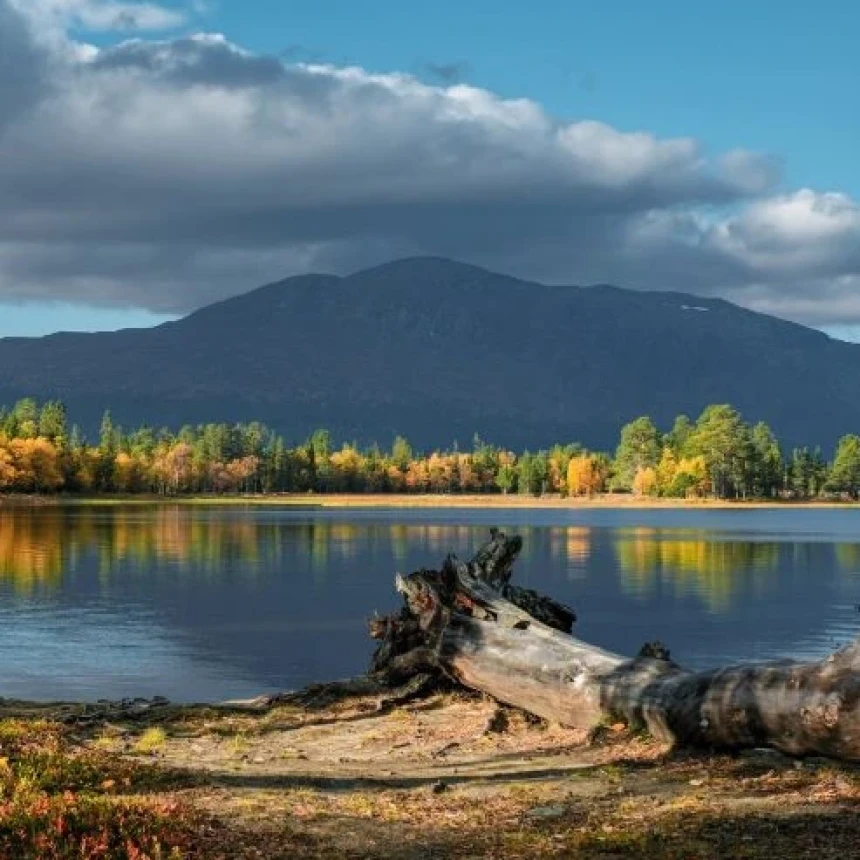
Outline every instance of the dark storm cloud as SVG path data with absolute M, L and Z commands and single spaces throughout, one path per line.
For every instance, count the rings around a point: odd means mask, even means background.
M 18 11 L 5 2 L 0 0 L 0 132 L 9 123 L 34 106 L 45 95 L 49 85 L 48 80 L 47 56 L 34 40 L 28 24 Z

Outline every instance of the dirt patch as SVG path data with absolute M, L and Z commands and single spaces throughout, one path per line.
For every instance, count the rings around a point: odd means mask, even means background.
M 0 712 L 25 718 L 61 717 L 74 744 L 126 761 L 153 763 L 170 776 L 161 792 L 164 799 L 193 807 L 202 822 L 192 856 L 219 858 L 322 858 L 537 857 L 760 858 L 851 857 L 860 843 L 860 769 L 817 759 L 798 762 L 765 750 L 734 756 L 682 755 L 620 726 L 607 726 L 591 735 L 546 725 L 509 709 L 500 720 L 496 703 L 477 696 L 446 693 L 380 714 L 374 699 L 356 699 L 314 711 L 285 705 L 265 710 L 161 707 L 132 720 L 107 716 L 77 724 L 67 709 L 6 705 Z

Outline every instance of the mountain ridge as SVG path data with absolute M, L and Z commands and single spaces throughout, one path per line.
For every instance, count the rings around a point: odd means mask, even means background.
M 694 416 L 709 402 L 731 402 L 751 420 L 765 419 L 788 442 L 831 445 L 840 434 L 860 428 L 860 348 L 798 324 L 743 309 L 724 300 L 677 292 L 643 292 L 609 285 L 567 286 L 538 284 L 434 256 L 398 260 L 345 276 L 311 274 L 282 279 L 194 311 L 186 317 L 151 328 L 0 339 L 0 404 L 25 396 L 62 399 L 90 431 L 107 407 L 121 424 L 173 424 L 261 419 L 293 439 L 324 425 L 340 438 L 386 442 L 400 433 L 425 446 L 469 441 L 474 433 L 506 445 L 533 446 L 574 439 L 600 448 L 612 443 L 621 424 L 643 413 L 664 424 L 681 411 Z

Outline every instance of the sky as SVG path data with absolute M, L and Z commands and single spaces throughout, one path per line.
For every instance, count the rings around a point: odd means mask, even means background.
M 635 289 L 670 289 L 726 299 L 853 339 L 860 339 L 860 117 L 858 109 L 860 6 L 851 0 L 780 4 L 755 0 L 712 3 L 562 0 L 438 2 L 315 0 L 0 0 L 0 336 L 149 325 L 276 279 L 310 270 L 345 273 L 402 256 L 440 254 L 538 281 L 569 284 L 611 283 Z

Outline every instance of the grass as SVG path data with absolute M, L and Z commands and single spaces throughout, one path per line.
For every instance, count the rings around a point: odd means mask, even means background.
M 359 701 L 298 713 L 294 707 L 239 714 L 189 706 L 177 710 L 168 723 L 170 741 L 159 723 L 148 731 L 136 720 L 82 726 L 57 723 L 64 713 L 51 706 L 6 705 L 7 719 L 0 718 L 0 858 L 27 860 L 168 860 L 350 857 L 354 858 L 451 856 L 502 857 L 517 860 L 536 857 L 643 858 L 650 860 L 723 857 L 839 860 L 855 855 L 860 838 L 860 768 L 817 758 L 798 763 L 776 753 L 753 752 L 733 756 L 670 752 L 665 746 L 610 723 L 600 744 L 589 743 L 585 733 L 534 724 L 513 711 L 507 731 L 487 736 L 483 730 L 496 705 L 474 697 L 446 695 L 430 700 L 427 706 L 378 713 Z M 156 765 L 138 755 L 139 747 L 163 752 Z M 441 760 L 434 752 L 453 743 L 455 748 Z M 250 750 L 255 753 L 240 764 L 236 757 Z
M 158 770 L 144 768 L 98 749 L 84 750 L 70 742 L 65 728 L 45 721 L 2 720 L 0 728 L 0 857 L 22 860 L 174 860 L 193 856 L 193 841 L 196 828 L 196 814 L 178 802 L 159 799 L 152 794 L 163 788 L 168 777 Z
M 145 730 L 134 744 L 134 751 L 141 754 L 151 754 L 157 751 L 163 747 L 167 739 L 167 735 L 164 729 L 159 726 L 155 726 Z

